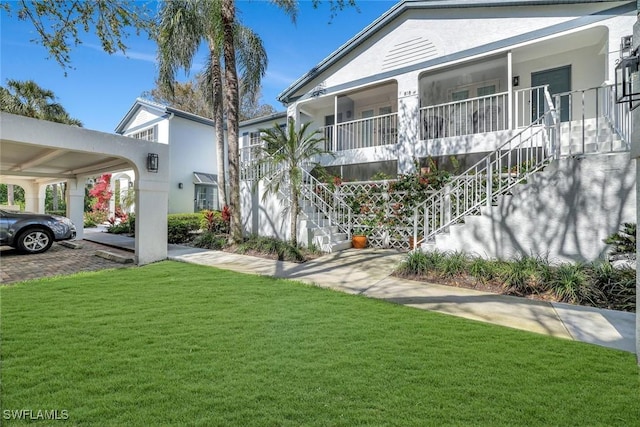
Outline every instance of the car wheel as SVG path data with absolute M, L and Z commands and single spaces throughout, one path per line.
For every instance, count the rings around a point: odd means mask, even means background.
M 49 231 L 41 228 L 31 228 L 20 235 L 17 240 L 17 247 L 20 251 L 35 254 L 47 251 L 53 243 L 53 236 Z

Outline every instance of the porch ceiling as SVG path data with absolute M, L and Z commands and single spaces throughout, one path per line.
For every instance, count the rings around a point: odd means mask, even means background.
M 572 33 L 558 37 L 529 44 L 520 48 L 514 49 L 514 60 L 521 62 L 537 59 L 543 57 L 550 56 L 591 46 L 603 46 L 605 42 L 607 34 L 607 29 L 603 27 L 598 27 Z
M 39 182 L 55 182 L 68 179 L 73 179 L 80 175 L 87 176 L 98 175 L 104 172 L 131 169 L 131 164 L 124 159 L 98 153 L 90 153 L 61 148 L 54 148 L 11 141 L 0 137 L 0 181 L 6 181 L 11 179 L 32 180 Z

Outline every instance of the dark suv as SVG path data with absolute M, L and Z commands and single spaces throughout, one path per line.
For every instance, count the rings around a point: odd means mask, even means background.
M 75 238 L 76 234 L 76 229 L 71 220 L 65 217 L 54 215 L 26 213 L 27 212 L 15 212 L 0 210 L 0 245 L 7 245 L 18 249 L 19 251 L 33 254 L 45 252 L 49 249 L 54 241 L 69 240 Z

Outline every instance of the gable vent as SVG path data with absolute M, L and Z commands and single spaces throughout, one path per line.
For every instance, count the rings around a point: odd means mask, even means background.
M 382 69 L 387 70 L 419 62 L 435 56 L 437 56 L 437 49 L 431 41 L 422 37 L 418 37 L 413 39 L 402 42 L 395 45 L 389 50 L 383 60 Z

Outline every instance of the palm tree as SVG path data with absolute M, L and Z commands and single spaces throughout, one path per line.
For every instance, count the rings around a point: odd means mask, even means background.
M 297 247 L 297 229 L 300 197 L 303 180 L 302 168 L 306 165 L 314 166 L 313 158 L 328 153 L 323 147 L 324 138 L 321 131 L 317 130 L 307 134 L 310 123 L 304 123 L 297 131 L 294 120 L 290 120 L 285 128 L 276 124 L 272 128 L 260 130 L 265 146 L 261 147 L 264 154 L 263 161 L 273 165 L 284 164 L 266 184 L 266 188 L 263 199 L 270 193 L 275 194 L 280 191 L 280 187 L 284 183 L 289 184 L 289 193 L 291 204 L 289 208 L 290 217 L 291 243 Z
M 223 83 L 221 67 L 221 56 L 223 41 L 222 35 L 220 2 L 213 0 L 164 2 L 160 14 L 160 25 L 158 30 L 159 60 L 159 84 L 172 92 L 177 69 L 182 68 L 188 72 L 192 65 L 192 61 L 202 42 L 207 43 L 209 50 L 207 65 L 199 77 L 199 86 L 212 109 L 216 128 L 218 178 L 221 191 L 220 200 L 222 205 L 227 205 L 226 190 L 224 143 L 224 112 L 222 99 Z M 266 70 L 267 64 L 267 55 L 261 40 L 253 31 L 234 22 L 233 26 L 235 45 L 243 83 L 242 90 L 251 93 L 258 93 L 260 86 L 260 81 Z
M 231 220 L 230 227 L 231 241 L 235 243 L 242 241 L 243 235 L 240 207 L 240 184 L 238 127 L 239 127 L 238 113 L 239 107 L 239 88 L 235 57 L 236 35 L 233 25 L 236 21 L 235 0 L 221 0 L 221 14 L 223 41 L 223 50 L 225 70 L 225 91 L 224 98 L 226 110 L 228 140 L 230 195 Z M 270 0 L 288 14 L 294 23 L 297 15 L 297 0 Z
M 0 87 L 0 110 L 10 113 L 39 119 L 72 125 L 82 126 L 81 120 L 71 118 L 67 112 L 61 104 L 54 102 L 56 98 L 53 91 L 42 88 L 32 80 L 24 81 L 9 79 L 7 81 L 7 87 Z

